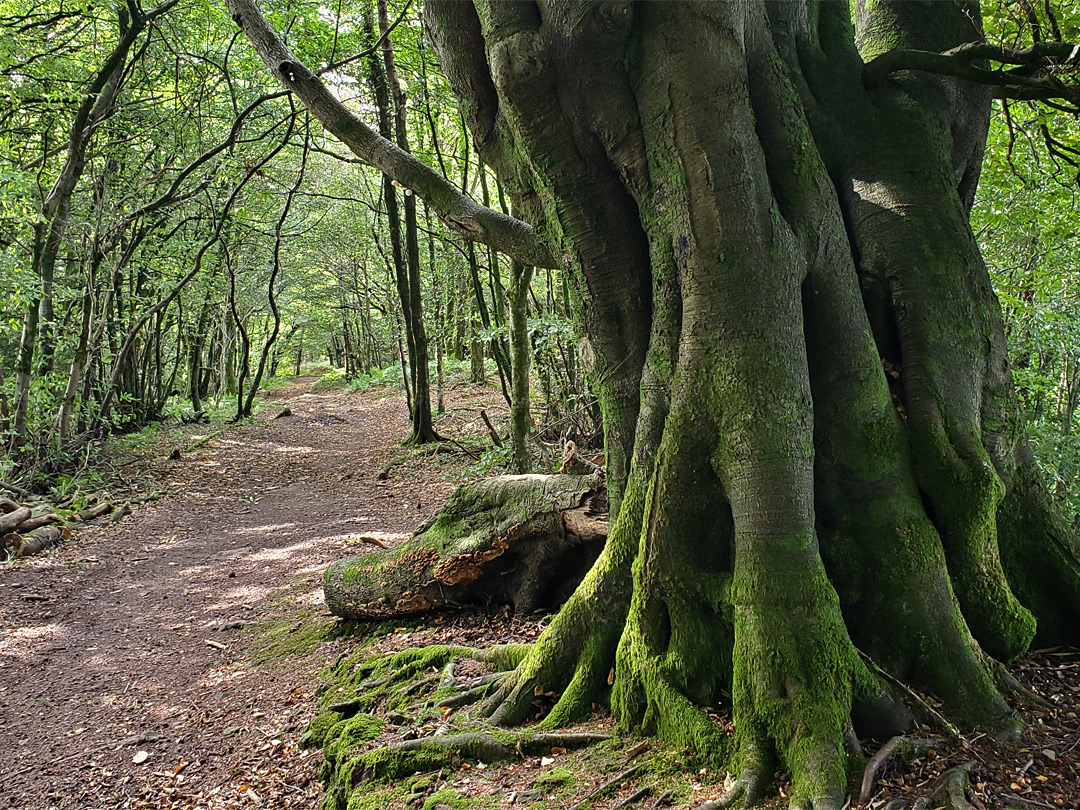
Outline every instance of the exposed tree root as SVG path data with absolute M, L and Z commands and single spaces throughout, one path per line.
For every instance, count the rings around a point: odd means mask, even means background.
M 594 703 L 603 702 L 610 686 L 609 676 L 615 665 L 615 647 L 625 619 L 625 609 L 619 601 L 629 583 L 628 563 L 620 543 L 609 543 L 591 570 L 539 639 L 531 646 L 519 665 L 480 706 L 479 711 L 498 725 L 517 725 L 536 713 L 536 699 L 541 695 L 558 696 L 555 705 L 542 722 L 543 727 L 554 728 L 588 717 Z
M 726 791 L 717 802 L 710 801 L 698 806 L 693 810 L 715 810 L 719 808 L 749 808 L 757 804 L 765 794 L 772 778 L 773 763 L 770 758 L 764 755 L 759 747 L 749 743 L 744 745 L 740 757 L 742 762 L 738 777 L 726 785 Z
M 1040 707 L 1046 709 L 1054 709 L 1055 705 L 1035 692 L 1022 685 L 1008 670 L 1004 665 L 994 659 L 990 663 L 992 674 L 999 690 L 1014 697 L 1017 701 L 1023 705 Z
M 494 685 L 508 676 L 510 672 L 499 672 L 477 680 L 481 682 L 476 685 L 466 688 L 457 694 L 437 701 L 437 705 L 441 708 L 458 708 L 476 703 L 486 696 Z
M 353 785 L 369 780 L 393 780 L 420 770 L 431 771 L 450 765 L 463 758 L 475 759 L 487 763 L 511 761 L 525 757 L 547 754 L 554 747 L 573 749 L 589 746 L 609 739 L 608 735 L 583 733 L 569 734 L 547 733 L 494 734 L 478 732 L 409 740 L 360 754 L 352 768 Z
M 887 742 L 869 761 L 865 769 L 859 796 L 858 803 L 864 805 L 868 802 L 881 775 L 892 763 L 897 758 L 908 758 L 920 751 L 930 749 L 939 750 L 947 744 L 947 740 L 937 738 L 925 739 L 917 739 L 904 736 L 896 736 Z
M 970 770 L 974 764 L 972 760 L 961 765 L 950 768 L 943 773 L 936 781 L 934 786 L 926 798 L 928 806 L 950 810 L 975 810 L 972 804 L 967 800 L 966 795 Z

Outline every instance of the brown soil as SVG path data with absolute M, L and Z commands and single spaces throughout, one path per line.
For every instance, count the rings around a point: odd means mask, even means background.
M 356 642 L 332 637 L 335 624 L 322 605 L 320 579 L 324 566 L 347 553 L 378 553 L 355 539 L 363 533 L 401 540 L 432 513 L 474 461 L 463 455 L 412 456 L 397 444 L 409 430 L 403 404 L 396 392 L 310 394 L 310 377 L 268 394 L 273 403 L 255 423 L 230 430 L 174 461 L 165 460 L 174 446 L 186 447 L 209 431 L 195 426 L 162 438 L 142 459 L 116 461 L 127 485 L 149 482 L 169 495 L 114 526 L 81 529 L 75 541 L 38 557 L 0 566 L 0 806 L 27 810 L 315 808 L 322 791 L 314 776 L 322 755 L 298 749 L 297 740 L 316 707 L 317 672 Z M 975 808 L 1018 806 L 1080 809 L 1080 653 L 1055 649 L 1031 657 L 1014 672 L 1055 706 L 1028 711 L 1029 729 L 1018 743 L 1001 746 L 975 734 L 942 755 L 930 754 L 888 771 L 868 806 L 877 809 L 898 796 L 914 802 L 945 768 L 972 760 Z M 526 807 L 542 801 L 570 807 L 625 768 L 631 739 L 605 757 L 561 752 L 500 767 L 464 762 L 459 772 L 440 774 L 428 791 L 451 786 L 481 807 Z M 375 641 L 373 653 L 438 642 L 480 646 L 536 638 L 543 618 L 495 615 L 436 616 Z M 724 773 L 690 771 L 672 780 L 669 767 L 681 758 L 653 745 L 632 759 L 647 766 L 584 806 L 613 809 L 646 786 L 654 789 L 632 807 L 650 807 L 669 784 L 696 804 L 722 793 Z M 493 391 L 464 385 L 451 389 L 441 431 L 455 438 L 486 435 L 477 411 L 505 412 Z M 556 767 L 573 774 L 568 786 L 539 788 Z M 588 727 L 611 729 L 600 713 Z M 463 663 L 457 675 L 465 680 L 477 673 Z M 650 771 L 659 760 L 668 762 L 667 775 Z M 402 730 L 388 728 L 382 742 L 392 742 Z M 376 476 L 393 459 L 387 480 Z M 407 806 L 401 801 L 387 801 L 386 810 Z M 287 406 L 293 415 L 274 419 Z
M 183 808 L 316 807 L 321 789 L 312 777 L 319 755 L 297 749 L 296 740 L 315 708 L 316 673 L 344 642 L 319 643 L 312 633 L 332 627 L 321 600 L 321 573 L 328 563 L 358 549 L 349 542 L 373 530 L 405 537 L 441 503 L 472 458 L 450 454 L 403 462 L 382 482 L 375 477 L 386 462 L 406 452 L 398 445 L 409 427 L 402 397 L 393 392 L 309 394 L 313 378 L 298 378 L 290 387 L 269 392 L 272 404 L 254 424 L 235 427 L 175 461 L 166 460 L 173 446 L 188 446 L 210 429 L 193 426 L 156 443 L 146 459 L 120 467 L 128 481 L 151 481 L 169 494 L 113 526 L 81 529 L 75 541 L 48 553 L 0 567 L 0 806 L 30 810 L 165 807 Z M 457 437 L 468 431 L 485 432 L 476 411 L 494 400 L 490 390 L 460 385 L 449 392 L 453 412 L 443 429 Z M 294 415 L 274 419 L 286 405 Z

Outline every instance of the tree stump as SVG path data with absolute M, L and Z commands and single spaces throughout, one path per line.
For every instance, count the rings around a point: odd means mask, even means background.
M 436 517 L 406 542 L 393 548 L 347 558 L 331 565 L 324 576 L 324 592 L 329 611 L 343 618 L 379 620 L 443 608 L 480 604 L 507 603 L 520 613 L 559 605 L 571 594 L 602 550 L 608 531 L 606 492 L 600 475 L 503 475 L 459 487 Z

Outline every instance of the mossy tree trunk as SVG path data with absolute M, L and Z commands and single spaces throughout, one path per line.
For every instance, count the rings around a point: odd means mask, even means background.
M 1025 651 L 1039 625 L 1047 641 L 1074 640 L 1080 592 L 1076 545 L 1043 499 L 1020 438 L 998 307 L 968 222 L 988 120 L 989 92 L 956 80 L 907 74 L 867 87 L 862 58 L 892 47 L 941 51 L 979 38 L 977 6 L 967 4 L 860 3 L 852 20 L 846 3 L 460 3 L 428 0 L 425 18 L 483 157 L 541 214 L 535 223 L 580 272 L 585 322 L 596 354 L 613 494 L 613 529 L 601 559 L 488 708 L 501 723 L 525 719 L 537 684 L 563 693 L 546 724 L 578 718 L 607 696 L 621 722 L 709 752 L 725 751 L 720 732 L 695 706 L 733 701 L 741 776 L 732 798 L 754 802 L 776 758 L 793 774 L 793 807 L 840 808 L 845 786 L 845 737 L 854 717 L 879 734 L 906 721 L 857 653 L 863 650 L 891 673 L 936 692 L 960 722 L 1001 730 L 1011 721 L 988 655 L 1008 660 Z M 900 377 L 890 386 L 882 361 Z
M 851 726 L 881 736 L 901 730 L 910 719 L 859 652 L 892 675 L 935 693 L 960 723 L 1002 732 L 1016 722 L 999 688 L 996 663 L 1020 655 L 1033 639 L 1075 642 L 1080 631 L 1080 546 L 1045 497 L 1020 434 L 998 306 L 968 221 L 986 134 L 989 93 L 950 77 L 867 71 L 863 59 L 887 51 L 940 52 L 982 38 L 976 2 L 885 0 L 846 2 L 595 2 L 426 0 L 425 23 L 479 152 L 556 259 L 574 270 L 595 363 L 593 377 L 604 415 L 612 526 L 603 552 L 567 603 L 484 707 L 498 723 L 517 723 L 532 715 L 536 688 L 561 694 L 545 725 L 578 719 L 608 699 L 621 725 L 684 744 L 719 762 L 730 754 L 740 775 L 728 799 L 752 805 L 778 763 L 790 772 L 792 807 L 837 810 L 843 806 Z M 367 131 L 335 109 L 240 0 L 228 1 L 266 61 L 350 147 L 436 201 L 442 186 L 371 151 Z M 553 260 L 477 220 L 469 234 L 538 267 Z M 727 702 L 734 708 L 735 748 L 699 708 Z

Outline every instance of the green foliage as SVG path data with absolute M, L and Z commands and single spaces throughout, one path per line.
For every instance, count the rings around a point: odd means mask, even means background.
M 1001 303 L 1022 419 L 1039 463 L 1054 494 L 1071 514 L 1080 514 L 1080 489 L 1076 483 L 1080 465 L 1080 436 L 1077 431 L 1077 405 L 1080 398 L 1080 280 L 1074 271 L 1080 262 L 1080 243 L 1076 238 L 1080 193 L 1074 177 L 1077 168 L 1037 147 L 1040 130 L 1050 123 L 1044 111 L 1013 102 L 1006 117 L 1004 107 L 997 107 L 992 123 L 980 187 L 972 221 Z M 1080 127 L 1075 120 L 1057 116 L 1052 137 L 1062 142 L 1080 145 Z
M 132 433 L 153 422 L 237 410 L 270 339 L 262 387 L 273 388 L 294 371 L 320 375 L 316 390 L 403 385 L 397 356 L 403 328 L 384 211 L 381 176 L 356 163 L 283 98 L 261 101 L 238 122 L 239 113 L 275 87 L 253 49 L 233 45 L 235 26 L 220 3 L 174 7 L 129 50 L 116 100 L 88 135 L 84 167 L 70 191 L 70 215 L 62 231 L 51 297 L 52 320 L 40 327 L 56 342 L 50 360 L 39 362 L 46 347 L 40 335 L 27 344 L 33 349 L 23 450 L 0 460 L 4 476 L 66 474 L 93 431 Z M 92 82 L 119 39 L 116 7 L 71 7 L 49 0 L 31 10 L 0 0 L 0 161 L 0 393 L 11 406 L 16 392 L 15 364 L 24 328 L 45 289 L 32 247 L 36 227 L 54 222 L 42 203 L 64 167 L 66 140 Z M 483 348 L 488 378 L 509 372 L 491 359 L 506 352 L 506 263 L 484 249 L 470 249 L 429 211 L 422 210 L 422 297 L 427 327 L 448 380 L 468 374 L 470 344 Z M 500 194 L 494 176 L 478 164 L 449 87 L 427 49 L 416 9 L 411 9 L 392 34 L 399 72 L 411 95 L 406 124 L 415 154 L 461 182 L 476 197 Z M 555 431 L 588 395 L 566 342 L 571 337 L 569 287 L 560 273 L 535 279 L 529 304 L 535 368 L 543 393 L 544 427 Z M 332 11 L 273 2 L 265 10 L 306 63 L 317 67 L 367 47 L 364 4 L 336 6 Z M 331 74 L 336 92 L 370 100 L 365 63 Z M 295 203 L 282 221 L 283 191 L 297 181 L 303 139 L 313 144 Z M 85 365 L 79 360 L 82 310 L 89 314 Z M 0 417 L 0 442 L 10 448 L 15 422 Z M 270 278 L 274 268 L 278 327 L 270 303 Z
M 311 388 L 312 393 L 334 390 L 344 389 L 347 385 L 347 381 L 343 370 L 332 368 L 318 379 Z

